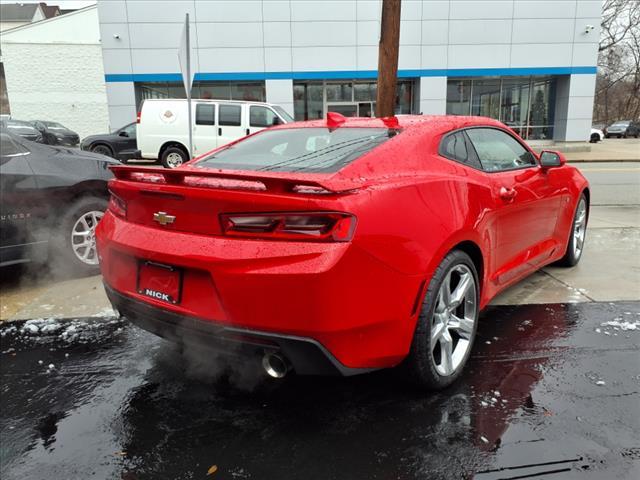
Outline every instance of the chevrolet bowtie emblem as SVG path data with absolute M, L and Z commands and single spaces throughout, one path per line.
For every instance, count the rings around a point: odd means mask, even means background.
M 171 224 L 175 221 L 176 217 L 172 215 L 167 214 L 166 212 L 160 211 L 161 212 L 154 213 L 153 216 L 153 220 L 157 222 L 162 225 L 166 225 Z

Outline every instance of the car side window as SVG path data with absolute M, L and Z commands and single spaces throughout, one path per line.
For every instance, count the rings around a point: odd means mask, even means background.
M 136 124 L 134 123 L 124 128 L 123 131 L 126 132 L 129 137 L 134 137 L 136 134 Z
M 221 104 L 219 107 L 219 125 L 224 126 L 241 126 L 241 105 L 227 105 Z
M 464 132 L 459 131 L 445 136 L 441 142 L 439 151 L 440 155 L 478 169 L 482 168 L 474 152 L 470 147 Z
M 262 106 L 250 106 L 250 127 L 269 127 L 273 125 L 274 121 L 277 117 L 275 113 L 270 108 Z
M 196 125 L 215 125 L 215 104 L 196 104 L 196 117 L 195 121 Z
M 508 134 L 497 129 L 491 128 L 469 128 L 466 132 L 473 145 L 484 170 L 490 172 L 510 170 L 533 166 L 537 164 L 535 156 L 516 140 Z

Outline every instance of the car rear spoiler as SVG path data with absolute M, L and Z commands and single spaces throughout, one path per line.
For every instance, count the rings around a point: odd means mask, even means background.
M 357 188 L 361 185 L 349 181 L 324 178 L 319 174 L 296 174 L 277 172 L 256 172 L 225 170 L 218 170 L 198 168 L 186 168 L 168 169 L 160 167 L 121 166 L 110 166 L 110 168 L 118 180 L 145 182 L 144 175 L 153 176 L 160 176 L 164 179 L 164 183 L 174 185 L 186 184 L 185 179 L 202 178 L 202 179 L 211 178 L 225 180 L 236 180 L 244 182 L 253 182 L 262 184 L 269 192 L 331 194 L 346 193 L 350 190 Z

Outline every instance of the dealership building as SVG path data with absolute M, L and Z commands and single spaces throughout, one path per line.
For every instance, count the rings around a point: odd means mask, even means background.
M 349 116 L 370 116 L 375 110 L 377 63 L 381 5 L 380 0 L 262 0 L 171 1 L 97 0 L 110 122 L 112 129 L 133 121 L 145 98 L 183 98 L 185 94 L 177 55 L 186 12 L 190 15 L 194 98 L 265 101 L 280 104 L 298 120 L 321 118 L 330 110 Z M 396 114 L 481 115 L 499 119 L 529 140 L 586 141 L 591 125 L 601 13 L 601 0 L 402 0 L 402 8 Z

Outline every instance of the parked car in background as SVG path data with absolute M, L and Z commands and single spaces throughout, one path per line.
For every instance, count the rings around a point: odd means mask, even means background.
M 292 122 L 293 118 L 280 106 L 266 103 L 214 100 L 192 100 L 192 120 L 193 152 L 189 153 L 188 126 L 188 108 L 187 101 L 183 99 L 146 99 L 143 104 L 138 118 L 137 135 L 137 142 L 142 158 L 158 159 L 167 168 L 175 168 L 192 158 L 203 154 L 245 136 L 275 125 Z
M 45 144 L 52 145 L 59 145 L 74 146 L 79 143 L 79 135 L 71 130 L 56 122 L 36 120 L 30 122 L 42 135 Z
M 30 122 L 6 118 L 2 118 L 0 121 L 0 128 L 4 128 L 12 133 L 28 140 L 43 143 L 43 136 Z
M 593 127 L 591 128 L 590 139 L 590 143 L 596 143 L 603 140 L 604 138 L 604 134 L 602 130 Z
M 116 179 L 108 184 L 112 195 L 108 209 L 96 231 L 106 291 L 114 306 L 133 323 L 169 339 L 258 355 L 267 374 L 282 378 L 290 369 L 300 374 L 353 374 L 402 365 L 419 385 L 437 390 L 458 379 L 472 350 L 480 310 L 504 289 L 553 261 L 565 266 L 577 265 L 583 251 L 590 197 L 587 179 L 558 152 L 543 151 L 539 156 L 508 127 L 490 118 L 457 116 L 407 116 L 385 119 L 346 118 L 330 111 L 326 119 L 277 126 L 247 137 L 173 170 L 123 166 L 113 168 Z
M 107 183 L 112 174 L 108 167 L 120 163 L 105 156 L 68 148 L 54 147 L 26 140 L 4 129 L 0 129 L 0 139 L 2 146 L 0 157 L 0 266 L 4 266 L 32 261 L 43 262 L 48 260 L 53 267 L 85 273 L 97 272 L 98 266 L 94 235 L 95 227 L 106 209 L 108 196 Z
M 640 123 L 626 120 L 614 122 L 613 124 L 606 128 L 605 135 L 606 138 L 615 137 L 620 138 L 624 137 L 625 138 L 633 136 L 633 137 L 638 138 L 640 135 Z
M 101 154 L 118 159 L 124 162 L 133 158 L 139 158 L 141 152 L 137 149 L 136 134 L 136 123 L 131 123 L 111 133 L 92 135 L 84 138 L 80 144 L 80 148 L 83 150 Z

